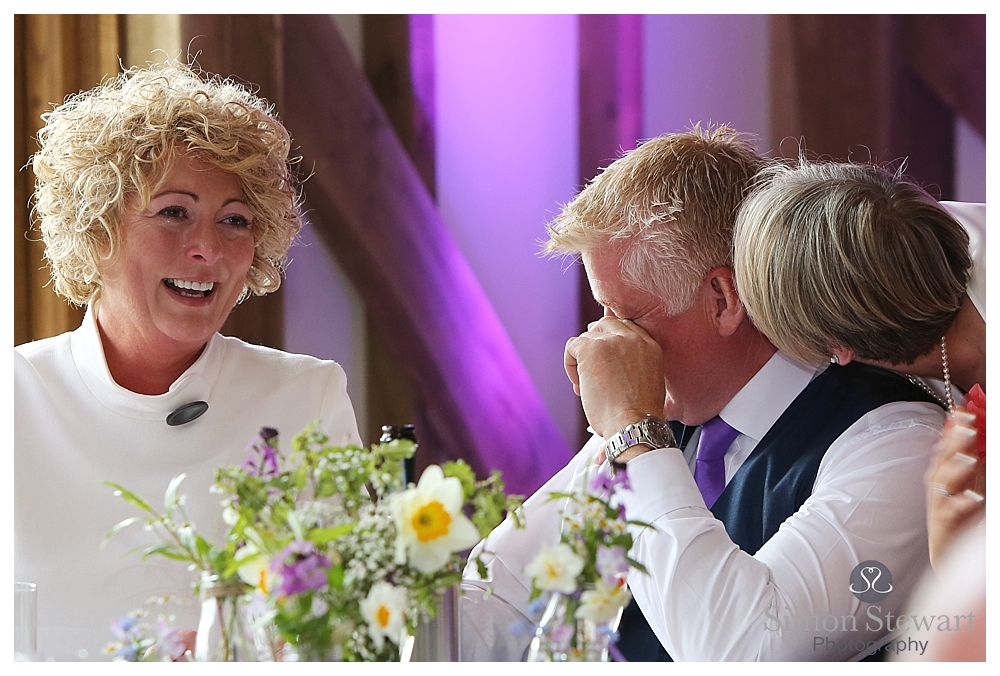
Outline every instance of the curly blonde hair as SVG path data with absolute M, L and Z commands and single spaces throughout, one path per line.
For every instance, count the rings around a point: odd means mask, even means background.
M 624 282 L 660 299 L 671 316 L 689 308 L 706 273 L 716 266 L 732 266 L 732 232 L 737 210 L 755 175 L 766 163 L 746 136 L 724 125 L 703 128 L 695 124 L 689 131 L 652 138 L 614 162 L 590 182 L 548 226 L 549 239 L 544 245 L 545 253 L 580 254 L 617 242 L 624 244 L 621 270 Z
M 130 199 L 137 195 L 144 210 L 178 153 L 186 153 L 237 176 L 253 216 L 254 256 L 241 299 L 251 293 L 262 295 L 278 289 L 288 250 L 302 224 L 299 189 L 292 169 L 297 160 L 289 157 L 291 138 L 267 102 L 232 80 L 202 74 L 178 61 L 127 70 L 90 91 L 70 95 L 65 102 L 42 116 L 46 125 L 38 132 L 39 151 L 31 159 L 36 180 L 32 213 L 41 233 L 56 292 L 77 304 L 87 304 L 99 294 L 102 285 L 101 266 L 113 256 L 121 241 L 120 223 Z

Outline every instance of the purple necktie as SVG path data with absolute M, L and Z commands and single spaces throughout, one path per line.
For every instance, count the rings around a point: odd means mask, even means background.
M 697 452 L 694 478 L 704 498 L 707 507 L 711 508 L 725 487 L 726 483 L 724 458 L 727 450 L 740 433 L 717 415 L 702 426 Z

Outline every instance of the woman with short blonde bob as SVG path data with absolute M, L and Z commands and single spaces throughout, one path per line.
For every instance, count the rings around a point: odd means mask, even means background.
M 800 160 L 796 166 L 775 164 L 761 173 L 757 190 L 743 203 L 737 219 L 734 243 L 735 274 L 740 295 L 750 318 L 780 350 L 813 366 L 825 361 L 845 365 L 853 359 L 902 372 L 929 391 L 953 413 L 928 482 L 930 559 L 936 564 L 958 530 L 985 514 L 985 205 L 935 201 L 924 189 L 897 173 L 869 165 Z
M 236 82 L 206 76 L 174 61 L 127 71 L 89 91 L 74 95 L 45 115 L 32 164 L 36 178 L 32 212 L 44 244 L 55 291 L 73 303 L 88 305 L 84 321 L 76 331 L 15 347 L 15 577 L 38 584 L 38 641 L 41 654 L 57 659 L 95 658 L 112 638 L 108 625 L 157 595 L 190 596 L 190 581 L 184 565 L 166 561 L 146 561 L 125 553 L 148 542 L 140 531 L 119 533 L 103 550 L 99 544 L 112 525 L 134 514 L 103 482 L 112 480 L 149 497 L 163 492 L 172 478 L 185 471 L 186 517 L 210 537 L 218 520 L 218 506 L 209 491 L 218 465 L 243 463 L 246 445 L 265 424 L 291 437 L 315 420 L 335 444 L 360 442 L 343 370 L 337 363 L 255 346 L 217 333 L 236 303 L 250 294 L 266 294 L 278 288 L 287 252 L 302 222 L 288 134 L 267 103 Z M 194 629 L 194 607 L 178 618 L 180 628 Z

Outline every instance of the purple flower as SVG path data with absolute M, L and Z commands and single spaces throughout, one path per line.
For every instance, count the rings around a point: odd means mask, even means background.
M 567 650 L 574 633 L 574 627 L 570 624 L 566 623 L 564 624 L 555 624 L 551 629 L 549 635 L 550 640 L 557 651 L 563 651 Z
M 308 591 L 321 589 L 327 585 L 328 581 L 326 572 L 332 565 L 329 559 L 318 551 L 313 543 L 306 541 L 295 541 L 288 545 L 272 563 L 271 568 L 281 576 L 279 591 L 282 595 L 288 596 Z
M 111 629 L 112 634 L 122 642 L 127 642 L 138 639 L 140 636 L 137 625 L 138 621 L 138 617 L 132 613 L 112 622 Z
M 164 620 L 159 620 L 156 626 L 156 641 L 150 650 L 161 655 L 167 656 L 172 660 L 177 660 L 185 653 L 186 647 L 180 630 L 170 627 L 168 623 Z
M 258 434 L 247 447 L 247 451 L 250 456 L 243 465 L 249 474 L 263 478 L 269 478 L 278 475 L 277 450 L 273 445 L 278 436 L 278 430 L 268 427 L 263 427 Z
M 621 578 L 625 576 L 629 570 L 629 565 L 626 559 L 624 546 L 617 546 L 607 547 L 602 545 L 598 547 L 596 558 L 596 566 L 606 584 L 610 587 L 616 586 Z
M 137 661 L 137 650 L 134 645 L 129 644 L 121 647 L 113 653 L 113 657 L 123 659 L 121 660 L 132 662 Z
M 610 496 L 620 489 L 626 490 L 630 489 L 627 473 L 623 467 L 612 476 L 610 472 L 606 473 L 602 471 L 597 472 L 591 481 L 590 488 L 592 492 L 601 496 Z

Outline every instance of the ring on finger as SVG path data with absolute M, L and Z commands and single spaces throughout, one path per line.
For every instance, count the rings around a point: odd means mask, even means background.
M 953 494 L 949 492 L 945 486 L 941 484 L 932 484 L 931 489 L 935 492 L 947 498 L 953 497 Z

